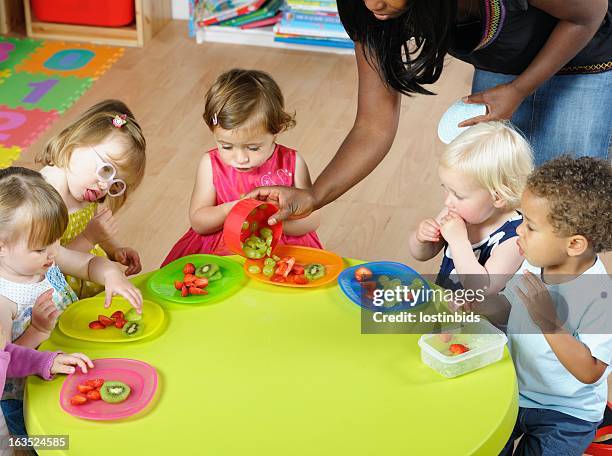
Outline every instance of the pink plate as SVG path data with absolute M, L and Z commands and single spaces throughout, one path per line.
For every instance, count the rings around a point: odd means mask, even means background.
M 75 373 L 70 375 L 65 380 L 60 395 L 60 404 L 63 410 L 76 417 L 93 420 L 115 420 L 131 416 L 143 410 L 153 398 L 157 387 L 157 374 L 155 368 L 139 360 L 108 358 L 93 360 L 94 368 L 84 375 L 78 367 Z M 77 385 L 95 378 L 101 378 L 107 381 L 119 381 L 128 385 L 132 389 L 129 396 L 124 402 L 113 404 L 104 402 L 103 400 L 89 401 L 81 405 L 76 406 L 71 404 L 70 399 L 78 393 Z

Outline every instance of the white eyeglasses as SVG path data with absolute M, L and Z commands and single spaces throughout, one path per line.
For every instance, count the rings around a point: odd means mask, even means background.
M 108 188 L 108 195 L 112 197 L 116 197 L 121 195 L 125 192 L 127 185 L 122 179 L 115 179 L 116 173 L 117 175 L 116 169 L 111 163 L 105 162 L 103 157 L 92 147 L 91 148 L 96 155 L 97 163 L 96 175 L 99 181 L 106 184 Z

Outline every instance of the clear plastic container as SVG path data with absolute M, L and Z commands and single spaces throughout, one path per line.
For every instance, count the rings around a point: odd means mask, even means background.
M 424 363 L 445 377 L 452 378 L 483 367 L 493 363 L 501 359 L 507 339 L 506 335 L 483 318 L 478 323 L 467 323 L 447 333 L 442 338 L 440 334 L 428 334 L 421 336 L 418 343 L 421 348 L 421 358 Z M 457 355 L 451 354 L 450 349 L 451 344 L 462 344 L 469 348 L 467 352 Z

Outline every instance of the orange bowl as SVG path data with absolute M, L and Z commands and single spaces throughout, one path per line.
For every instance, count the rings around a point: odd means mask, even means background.
M 344 263 L 342 258 L 336 254 L 325 250 L 301 246 L 285 245 L 279 245 L 273 250 L 273 254 L 282 257 L 294 257 L 297 264 L 306 265 L 310 263 L 319 263 L 324 265 L 326 269 L 325 276 L 317 280 L 302 285 L 289 282 L 276 282 L 272 281 L 262 273 L 255 274 L 248 271 L 249 266 L 256 265 L 263 269 L 264 260 L 257 260 L 247 259 L 244 265 L 245 272 L 249 277 L 262 282 L 280 286 L 300 288 L 309 288 L 322 286 L 330 283 L 335 282 L 340 273 L 344 268 Z

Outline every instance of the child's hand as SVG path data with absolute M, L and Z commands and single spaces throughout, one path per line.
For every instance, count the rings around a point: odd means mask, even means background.
M 524 304 L 529 313 L 532 320 L 544 333 L 549 332 L 553 332 L 561 328 L 562 326 L 557 317 L 557 313 L 553 302 L 549 292 L 539 277 L 528 271 L 524 271 L 523 277 L 520 284 L 525 288 L 526 292 L 516 286 L 515 291 Z
M 56 306 L 52 298 L 54 290 L 50 289 L 41 294 L 37 299 L 32 309 L 31 325 L 41 333 L 50 334 L 55 327 L 58 318 L 61 312 Z
M 432 218 L 428 218 L 420 222 L 420 223 L 417 229 L 416 238 L 419 242 L 423 243 L 440 242 L 440 226 L 436 220 Z
M 80 367 L 83 373 L 87 373 L 88 366 L 90 369 L 94 367 L 93 362 L 86 355 L 79 353 L 74 353 L 69 355 L 60 353 L 54 359 L 51 368 L 51 374 L 71 374 L 75 372 L 74 366 L 76 365 Z
M 108 240 L 116 236 L 118 232 L 117 223 L 110 209 L 108 208 L 103 208 L 91 219 L 84 231 L 85 237 L 93 244 L 98 244 Z
M 123 265 L 128 267 L 125 271 L 125 275 L 127 276 L 139 273 L 142 269 L 140 258 L 138 253 L 133 249 L 129 247 L 122 247 L 117 249 L 113 252 L 113 256 L 116 261 Z
M 453 212 L 450 212 L 442 218 L 440 222 L 440 227 L 441 233 L 445 240 L 450 244 L 462 241 L 467 240 L 467 229 L 464 220 L 457 214 Z
M 105 291 L 106 297 L 104 307 L 106 308 L 110 307 L 113 295 L 120 295 L 129 301 L 132 306 L 136 309 L 138 313 L 142 313 L 142 295 L 139 289 L 129 282 L 120 271 L 115 270 L 106 274 L 105 287 Z

